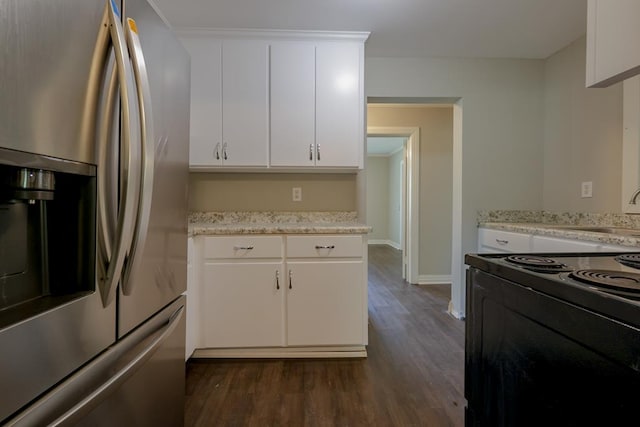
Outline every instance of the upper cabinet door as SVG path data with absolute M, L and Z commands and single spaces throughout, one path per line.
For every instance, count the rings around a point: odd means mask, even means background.
M 317 44 L 316 53 L 316 166 L 345 167 L 358 167 L 362 164 L 364 126 L 363 119 L 364 99 L 363 95 L 362 68 L 363 44 L 354 42 L 325 42 Z
M 222 75 L 221 60 L 222 44 L 220 40 L 201 37 L 182 38 L 182 42 L 187 49 L 191 56 L 191 98 L 190 121 L 190 149 L 189 162 L 190 166 L 209 166 L 222 164 L 221 148 L 222 144 Z
M 271 46 L 271 151 L 271 166 L 313 166 L 315 162 L 315 44 L 308 42 L 274 42 Z
M 268 68 L 269 46 L 268 41 L 256 40 L 243 40 L 223 40 L 222 45 L 222 101 L 223 143 L 222 152 L 224 166 L 268 166 L 268 143 L 269 117 Z
M 606 87 L 640 73 L 640 51 L 637 47 L 640 40 L 640 2 L 636 0 L 588 0 L 587 36 L 586 87 Z

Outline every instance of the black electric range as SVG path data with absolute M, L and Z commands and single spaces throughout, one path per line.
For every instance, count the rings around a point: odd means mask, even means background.
M 640 394 L 640 253 L 556 253 L 552 254 L 489 254 L 467 255 L 465 261 L 470 267 L 467 273 L 465 366 L 466 426 L 523 426 L 548 424 L 570 426 L 601 425 L 635 425 Z

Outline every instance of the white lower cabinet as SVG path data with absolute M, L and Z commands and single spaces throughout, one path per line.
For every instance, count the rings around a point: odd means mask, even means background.
M 542 236 L 533 236 L 532 245 L 532 252 L 596 252 L 599 250 L 600 244 L 594 242 L 570 240 L 570 239 L 557 238 Z
M 259 235 L 253 236 L 202 236 L 202 274 L 200 310 L 201 338 L 195 356 L 208 357 L 269 357 L 290 354 L 294 357 L 323 356 L 339 357 L 363 356 L 367 338 L 366 238 L 360 235 L 270 236 Z
M 346 261 L 342 262 L 290 262 L 286 265 L 290 274 L 291 287 L 287 293 L 287 344 L 295 346 L 322 345 L 355 345 L 363 343 L 362 317 L 364 308 L 362 291 L 363 271 L 362 261 Z
M 517 252 L 524 253 L 531 251 L 531 235 L 506 231 L 483 228 L 479 228 L 478 243 L 478 251 L 481 253 L 513 253 Z
M 205 285 L 204 290 L 204 347 L 251 347 L 280 346 L 284 345 L 283 336 L 283 287 L 278 282 L 283 270 L 282 262 L 260 263 L 207 263 L 204 268 Z

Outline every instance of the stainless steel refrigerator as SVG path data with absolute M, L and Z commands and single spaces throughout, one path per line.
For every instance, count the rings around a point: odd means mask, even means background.
M 189 102 L 189 56 L 152 5 L 145 0 L 0 0 L 0 424 L 33 426 L 48 425 L 93 425 L 170 426 L 183 424 L 184 394 L 185 297 L 186 283 Z

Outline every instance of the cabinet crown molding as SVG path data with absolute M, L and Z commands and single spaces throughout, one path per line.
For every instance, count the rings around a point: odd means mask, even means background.
M 207 37 L 230 38 L 261 39 L 306 40 L 347 41 L 356 41 L 365 42 L 370 35 L 370 32 L 354 31 L 311 31 L 289 30 L 240 29 L 196 27 L 178 27 L 173 30 L 177 35 L 189 37 L 198 36 Z

